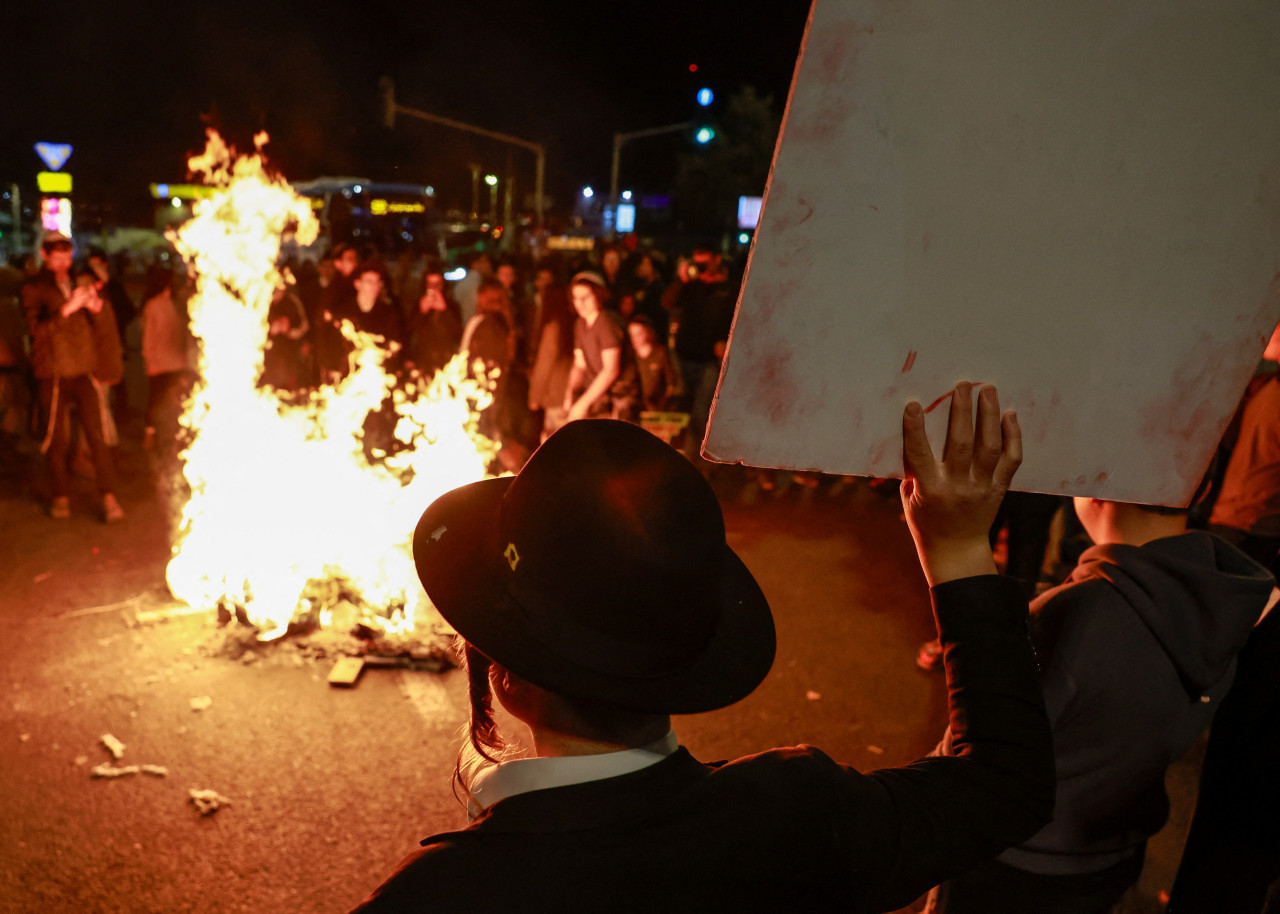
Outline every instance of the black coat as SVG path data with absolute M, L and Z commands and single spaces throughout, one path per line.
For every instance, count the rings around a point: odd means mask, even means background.
M 952 727 L 960 730 L 958 757 L 925 758 L 904 767 L 861 774 L 809 746 L 776 749 L 726 763 L 702 764 L 683 750 L 647 768 L 621 777 L 519 794 L 500 801 L 465 830 L 430 837 L 358 911 L 362 914 L 420 911 L 883 911 L 901 907 L 938 882 L 1036 831 L 1049 817 L 1053 792 L 1052 751 L 1048 725 L 1026 632 L 1026 607 L 1016 583 L 992 575 L 942 584 L 933 593 L 951 677 Z

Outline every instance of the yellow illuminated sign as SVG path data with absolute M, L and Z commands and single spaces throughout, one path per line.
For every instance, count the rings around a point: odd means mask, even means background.
M 419 213 L 427 212 L 425 204 L 418 202 L 406 202 L 390 201 L 380 198 L 375 198 L 370 200 L 370 214 L 377 216 L 392 214 Z
M 590 237 L 560 235 L 547 238 L 547 248 L 551 250 L 584 251 L 592 251 L 595 246 L 595 240 Z
M 167 199 L 176 197 L 185 200 L 195 198 L 208 198 L 213 196 L 217 188 L 204 185 L 192 184 L 153 184 L 149 185 L 151 196 L 155 199 Z
M 70 173 L 44 171 L 37 173 L 37 185 L 40 192 L 46 194 L 70 194 L 72 190 L 72 177 Z

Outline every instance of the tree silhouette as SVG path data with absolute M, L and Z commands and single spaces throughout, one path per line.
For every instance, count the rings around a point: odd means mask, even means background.
M 680 156 L 673 206 L 675 218 L 688 230 L 724 232 L 735 228 L 738 196 L 761 195 L 764 190 L 781 122 L 781 113 L 776 110 L 773 95 L 758 95 L 753 87 L 745 86 L 729 98 L 724 111 L 710 122 L 716 133 L 712 141 Z

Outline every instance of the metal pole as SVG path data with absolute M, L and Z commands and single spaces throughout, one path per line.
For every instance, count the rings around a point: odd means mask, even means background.
M 629 132 L 615 132 L 613 136 L 609 205 L 614 217 L 610 221 L 609 240 L 616 238 L 616 213 L 618 202 L 618 191 L 621 148 L 624 144 L 634 139 L 680 131 L 693 126 L 692 120 L 675 124 Z
M 539 226 L 543 220 L 543 197 L 545 174 L 545 148 L 542 144 L 529 141 L 413 108 L 407 107 L 395 102 L 393 91 L 386 96 L 390 112 L 387 119 L 392 120 L 396 114 L 406 115 L 461 130 L 473 133 L 530 150 L 536 155 L 536 215 Z
M 16 182 L 11 184 L 11 207 L 14 236 L 14 253 L 17 253 L 22 247 L 21 206 L 20 190 L 19 186 Z
M 512 249 L 512 241 L 511 237 L 514 223 L 513 201 L 515 182 L 511 153 L 509 149 L 506 164 L 506 176 L 504 184 L 503 209 L 502 223 L 504 228 L 503 232 L 501 248 L 508 251 Z
M 616 215 L 618 203 L 620 156 L 625 134 L 615 131 L 613 138 L 609 203 L 614 216 L 610 221 L 609 236 L 610 242 L 616 238 Z
M 535 203 L 536 227 L 540 229 L 543 225 L 544 219 L 544 199 L 545 152 L 540 145 L 536 154 L 535 177 Z

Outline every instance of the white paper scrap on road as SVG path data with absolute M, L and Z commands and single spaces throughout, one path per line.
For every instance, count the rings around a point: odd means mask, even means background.
M 940 448 L 948 405 L 940 399 L 960 380 L 997 383 L 1005 406 L 1017 407 L 1026 445 L 1017 489 L 1183 506 L 1193 493 L 1280 314 L 1280 4 L 1243 0 L 1140 2 L 1136 0 L 956 3 L 920 0 L 817 0 L 810 18 L 704 448 L 712 460 L 880 477 L 901 476 L 900 415 L 909 398 L 931 406 L 929 437 Z

